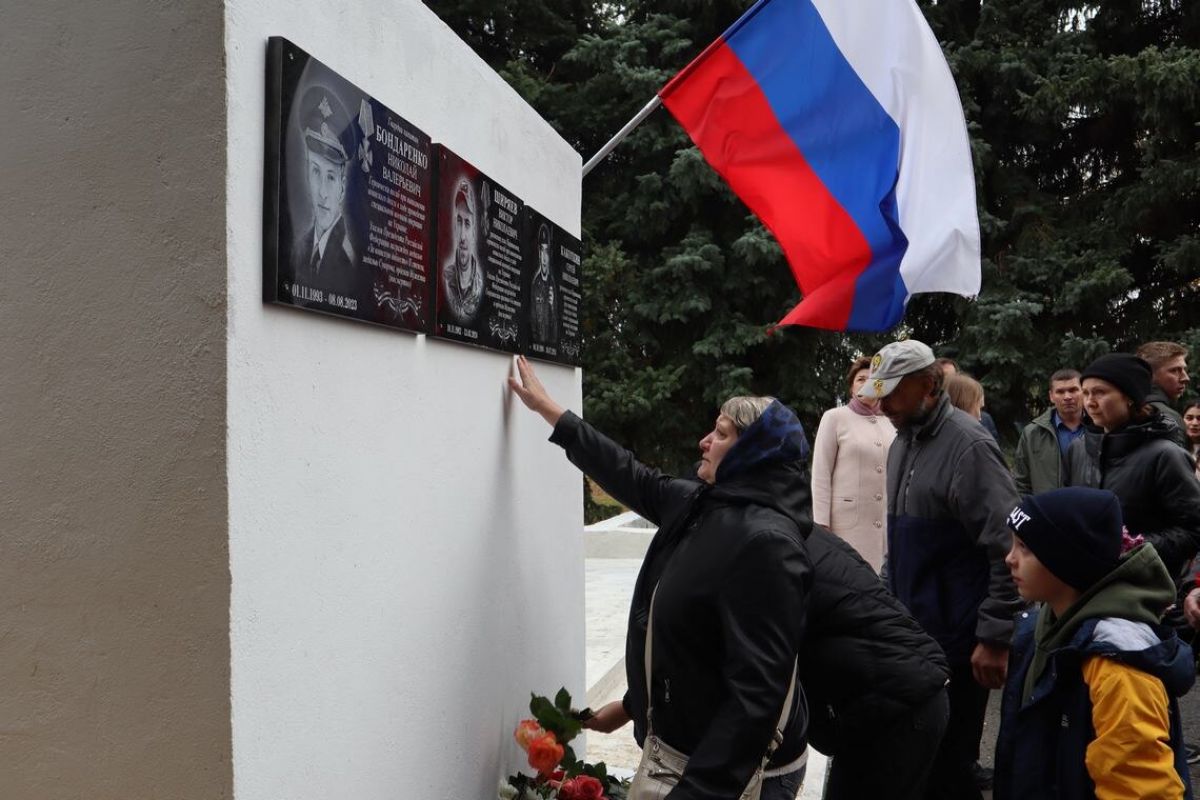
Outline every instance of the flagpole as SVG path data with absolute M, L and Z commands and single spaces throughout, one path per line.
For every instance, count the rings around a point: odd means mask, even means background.
M 771 0 L 757 0 L 754 5 L 741 15 L 722 35 L 712 42 L 695 58 L 677 74 L 614 136 L 583 166 L 582 175 L 584 178 L 651 113 L 661 105 L 661 97 L 670 93 L 679 82 L 725 42 L 760 11 Z
M 656 95 L 628 122 L 583 166 L 582 176 L 587 176 L 589 172 L 610 154 L 612 150 L 655 110 L 661 105 L 660 96 Z

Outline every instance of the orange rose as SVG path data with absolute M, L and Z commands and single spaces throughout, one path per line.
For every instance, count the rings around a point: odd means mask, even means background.
M 528 752 L 531 743 L 545 734 L 545 732 L 541 727 L 536 720 L 528 719 L 520 722 L 514 732 L 514 738 L 523 751 Z
M 540 774 L 552 773 L 563 757 L 565 752 L 563 746 L 558 743 L 555 736 L 552 732 L 548 732 L 531 742 L 528 749 L 528 762 Z

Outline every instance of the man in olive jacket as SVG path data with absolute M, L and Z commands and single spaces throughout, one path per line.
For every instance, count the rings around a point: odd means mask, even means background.
M 949 723 L 931 773 L 926 797 L 953 800 L 981 800 L 973 773 L 989 691 L 1004 685 L 1014 615 L 1022 606 L 1004 560 L 1012 540 L 1004 520 L 1017 500 L 1016 489 L 996 443 L 973 417 L 952 406 L 941 386 L 942 374 L 928 345 L 911 340 L 888 344 L 873 358 L 871 375 L 859 396 L 881 398 L 881 408 L 899 431 L 888 456 L 888 581 L 893 592 L 944 650 L 951 670 Z
M 1014 460 L 1013 473 L 1017 492 L 1022 495 L 1040 493 L 1065 486 L 1065 459 L 1070 443 L 1084 434 L 1080 373 L 1072 369 L 1061 369 L 1051 375 L 1049 397 L 1052 406 L 1025 427 L 1018 442 Z

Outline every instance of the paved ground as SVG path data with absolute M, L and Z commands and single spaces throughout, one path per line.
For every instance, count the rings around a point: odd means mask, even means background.
M 1190 693 L 1181 699 L 1180 708 L 1183 724 L 1185 741 L 1195 744 L 1200 745 L 1200 686 L 1194 688 Z M 1190 773 L 1192 787 L 1200 787 L 1200 764 L 1191 766 Z
M 623 658 L 629 604 L 636 576 L 641 564 L 641 559 L 625 558 L 590 558 L 585 561 L 586 609 L 587 618 L 586 637 L 587 654 L 586 671 L 586 685 L 592 687 Z
M 589 688 L 587 705 L 594 709 L 623 696 L 626 688 L 624 673 L 624 645 L 629 602 L 641 559 L 609 558 L 588 558 L 585 569 L 585 598 L 587 621 L 586 641 L 587 651 L 586 682 Z M 632 738 L 632 725 L 610 735 L 588 734 L 587 761 L 604 761 L 611 769 L 635 770 L 640 757 L 640 750 Z
M 615 558 L 589 557 L 586 562 L 587 663 L 586 678 L 589 687 L 588 704 L 594 708 L 624 695 L 624 637 L 630 597 L 641 559 L 623 557 Z M 588 735 L 587 760 L 603 761 L 616 771 L 635 769 L 641 753 L 632 739 L 630 726 L 610 735 Z M 991 767 L 999 719 L 999 692 L 992 692 L 980 750 L 982 764 Z M 1200 688 L 1196 688 L 1180 702 L 1185 737 L 1189 742 L 1200 743 Z M 825 769 L 825 758 L 810 750 L 810 768 L 808 778 L 800 796 L 802 800 L 815 800 L 821 797 L 820 788 Z M 1200 764 L 1191 768 L 1192 786 L 1200 786 Z M 589 545 L 589 554 L 603 555 L 606 549 L 593 543 Z M 628 555 L 626 543 L 615 554 Z M 985 800 L 990 800 L 990 793 L 985 793 Z

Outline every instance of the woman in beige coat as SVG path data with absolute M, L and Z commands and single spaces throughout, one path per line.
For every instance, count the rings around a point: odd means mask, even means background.
M 812 488 L 814 522 L 831 530 L 850 544 L 877 572 L 881 569 L 886 551 L 887 515 L 887 452 L 896 434 L 891 422 L 879 412 L 878 401 L 870 404 L 856 397 L 857 390 L 866 382 L 870 369 L 870 358 L 862 357 L 853 362 L 847 376 L 851 400 L 848 405 L 828 410 L 823 416 L 817 431 L 813 453 Z

